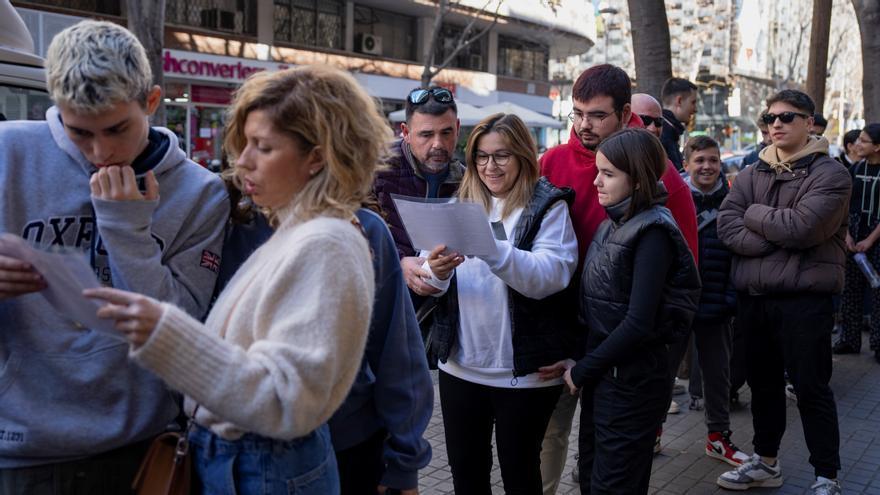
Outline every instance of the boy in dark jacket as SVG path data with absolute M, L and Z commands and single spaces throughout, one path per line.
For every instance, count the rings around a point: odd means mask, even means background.
M 686 183 L 690 186 L 697 214 L 699 249 L 699 271 L 703 286 L 699 307 L 692 326 L 703 383 L 703 393 L 708 434 L 705 454 L 738 467 L 749 458 L 730 441 L 729 401 L 731 384 L 730 369 L 732 342 L 731 320 L 736 308 L 736 296 L 729 277 L 732 255 L 725 245 L 718 239 L 716 221 L 719 207 L 729 191 L 725 178 L 721 173 L 720 147 L 715 140 L 707 136 L 699 136 L 688 140 L 684 150 L 684 164 L 687 174 Z

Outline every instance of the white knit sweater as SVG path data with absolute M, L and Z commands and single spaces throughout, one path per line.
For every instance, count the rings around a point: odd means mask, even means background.
M 201 404 L 196 421 L 226 439 L 235 439 L 248 432 L 287 441 L 308 434 L 328 419 L 344 399 L 356 375 L 363 354 L 371 313 L 374 291 L 373 268 L 366 239 L 348 220 L 321 217 L 301 224 L 288 219 L 269 240 L 243 264 L 217 300 L 204 325 L 173 305 L 163 304 L 163 314 L 152 336 L 143 346 L 131 352 L 131 357 L 187 396 L 185 409 L 191 414 L 195 403 Z

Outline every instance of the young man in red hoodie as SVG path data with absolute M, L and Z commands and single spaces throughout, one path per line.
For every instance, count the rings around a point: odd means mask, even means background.
M 625 127 L 644 127 L 640 118 L 631 112 L 631 80 L 624 70 L 604 63 L 582 72 L 572 89 L 573 109 L 569 117 L 573 123 L 569 142 L 548 150 L 541 159 L 541 172 L 557 187 L 571 187 L 576 193 L 571 209 L 571 216 L 579 246 L 579 273 L 585 254 L 598 227 L 608 216 L 598 201 L 597 190 L 593 182 L 597 175 L 595 151 L 601 142 L 615 132 Z M 555 493 L 564 467 L 569 435 L 578 398 L 563 391 L 544 438 L 541 455 L 541 468 L 545 495 Z M 668 163 L 667 170 L 661 179 L 669 193 L 666 206 L 671 212 L 683 234 L 692 253 L 696 253 L 698 244 L 695 206 L 689 189 L 672 164 Z

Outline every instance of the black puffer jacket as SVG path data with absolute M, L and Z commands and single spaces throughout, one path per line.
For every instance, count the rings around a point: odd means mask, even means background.
M 523 376 L 537 371 L 539 367 L 552 364 L 566 358 L 578 359 L 583 354 L 586 330 L 577 321 L 577 277 L 576 273 L 567 289 L 540 300 L 527 297 L 508 287 L 508 305 L 510 313 L 514 367 L 513 377 Z M 570 205 L 574 198 L 574 192 L 568 188 L 560 189 L 551 184 L 545 177 L 541 177 L 529 203 L 524 209 L 513 232 L 513 245 L 518 249 L 528 251 L 532 250 L 532 244 L 540 229 L 543 218 L 549 209 L 559 201 L 565 201 Z M 457 288 L 457 278 L 454 274 L 447 292 L 437 303 L 428 344 L 429 363 L 434 364 L 438 360 L 445 363 L 455 343 L 459 327 L 459 314 Z
M 692 194 L 697 213 L 699 248 L 699 271 L 702 284 L 702 290 L 698 311 L 695 317 L 696 322 L 709 324 L 722 322 L 733 315 L 736 309 L 736 292 L 730 280 L 730 272 L 732 261 L 732 254 L 718 237 L 716 219 L 719 207 L 730 190 L 722 175 L 719 179 L 720 187 L 710 194 L 705 194 L 691 187 Z M 690 186 L 690 177 L 686 180 Z
M 581 320 L 589 329 L 589 341 L 593 343 L 603 340 L 615 330 L 626 317 L 633 283 L 635 249 L 641 236 L 650 228 L 662 227 L 668 232 L 674 243 L 676 251 L 673 265 L 670 269 L 656 321 L 656 342 L 671 342 L 689 332 L 700 294 L 700 281 L 693 257 L 669 210 L 661 206 L 654 206 L 621 223 L 616 223 L 609 219 L 602 224 L 594 237 L 586 257 L 582 278 L 581 303 Z

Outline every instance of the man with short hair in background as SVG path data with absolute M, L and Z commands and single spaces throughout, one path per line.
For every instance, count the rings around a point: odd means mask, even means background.
M 655 135 L 658 139 L 661 138 L 663 127 L 663 119 L 662 108 L 659 102 L 653 97 L 644 93 L 632 94 L 632 112 L 640 118 L 646 129 Z
M 672 77 L 666 81 L 661 90 L 661 99 L 663 106 L 663 113 L 664 121 L 661 141 L 669 159 L 675 166 L 679 172 L 683 171 L 683 156 L 681 152 L 681 139 L 685 132 L 688 124 L 697 111 L 697 105 L 698 89 L 696 85 L 685 79 Z

